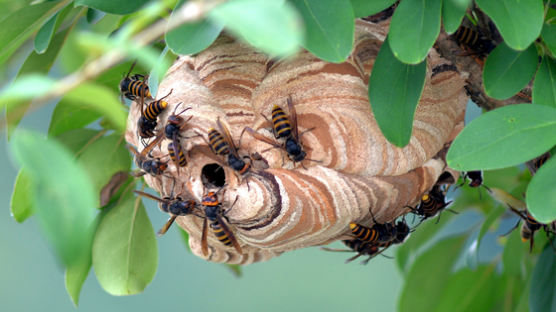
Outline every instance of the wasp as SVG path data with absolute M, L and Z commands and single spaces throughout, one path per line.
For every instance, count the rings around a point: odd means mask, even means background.
M 483 184 L 484 179 L 483 178 L 483 172 L 479 170 L 475 171 L 468 171 L 463 173 L 462 181 L 463 179 L 463 182 L 457 187 L 463 186 L 469 179 L 469 181 L 468 185 L 473 188 L 478 188 L 482 186 L 484 188 L 490 193 L 491 192 L 490 188 Z M 481 198 L 481 193 L 479 188 L 479 198 Z
M 155 147 L 159 145 L 161 141 L 164 137 L 162 135 L 158 135 L 156 138 L 139 153 L 136 149 L 129 145 L 127 147 L 135 156 L 135 164 L 143 171 L 133 174 L 138 177 L 143 175 L 147 173 L 153 175 L 153 176 L 160 175 L 167 169 L 167 162 L 163 162 L 158 159 L 153 159 L 148 157 L 150 153 Z
M 310 128 L 299 134 L 297 123 L 297 115 L 290 95 L 287 99 L 287 103 L 290 114 L 289 118 L 282 108 L 277 105 L 275 105 L 272 111 L 272 130 L 276 140 L 283 139 L 283 144 L 280 144 L 258 133 L 251 128 L 247 127 L 243 129 L 256 139 L 271 145 L 276 148 L 283 148 L 287 153 L 289 158 L 294 162 L 301 162 L 304 160 L 317 161 L 306 158 L 306 153 L 303 149 L 299 137 L 306 132 L 314 130 L 314 128 Z M 268 120 L 264 115 L 262 116 Z
M 121 94 L 127 98 L 132 101 L 138 97 L 151 98 L 151 94 L 148 87 L 147 82 L 146 84 L 147 79 L 144 75 L 136 74 L 130 77 L 130 74 L 137 62 L 134 62 L 131 66 L 127 74 L 121 81 L 119 86 Z
M 220 131 L 218 131 L 213 128 L 209 129 L 208 138 L 209 146 L 213 152 L 217 155 L 227 156 L 228 165 L 237 172 L 242 175 L 248 172 L 251 166 L 251 162 L 245 162 L 239 155 L 237 151 L 238 150 L 235 145 L 228 129 L 218 118 L 217 121 L 217 125 Z
M 395 239 L 397 233 L 396 230 L 396 226 L 391 223 L 383 223 L 385 224 L 375 223 L 371 228 L 367 227 L 351 222 L 349 225 L 350 229 L 355 238 L 364 242 L 372 244 L 375 243 L 387 243 Z
M 550 227 L 550 225 L 541 223 L 532 217 L 530 213 L 526 209 L 522 211 L 516 209 L 511 206 L 509 206 L 512 211 L 520 217 L 520 220 L 512 230 L 515 229 L 521 220 L 524 221 L 521 227 L 520 235 L 523 242 L 530 241 L 530 252 L 532 252 L 534 244 L 534 238 L 535 232 L 543 228 L 546 234 L 549 239 L 553 249 L 555 248 L 552 241 L 549 236 L 549 232 L 554 234 Z
M 468 185 L 471 187 L 475 188 L 480 186 L 483 185 L 483 172 L 481 171 L 468 171 L 464 173 L 463 180 L 465 181 L 468 177 L 470 181 Z
M 547 152 L 538 157 L 526 162 L 526 164 L 533 176 L 537 171 L 550 157 L 550 153 Z
M 405 216 L 402 221 L 398 221 L 396 224 L 396 235 L 394 239 L 392 241 L 393 244 L 400 244 L 404 242 L 405 240 L 410 234 L 413 231 L 405 221 Z
M 380 245 L 376 243 L 374 244 L 368 243 L 358 239 L 354 239 L 352 240 L 345 240 L 341 241 L 350 249 L 338 249 L 322 248 L 327 251 L 344 252 L 358 252 L 355 256 L 348 258 L 345 263 L 351 262 L 361 256 L 370 256 L 361 263 L 366 265 L 371 259 L 384 252 L 385 248 L 380 249 Z
M 173 142 L 170 142 L 167 147 L 169 154 L 170 157 L 175 164 L 180 167 L 184 167 L 187 163 L 185 155 L 183 151 L 183 149 L 179 143 L 175 146 Z
M 149 138 L 155 136 L 154 129 L 156 128 L 158 115 L 164 111 L 169 104 L 163 100 L 171 94 L 173 90 L 170 91 L 170 92 L 159 100 L 153 101 L 147 105 L 146 109 L 144 109 L 144 98 L 142 95 L 140 98 L 141 112 L 141 116 L 138 121 L 137 125 L 139 136 L 143 139 Z
M 207 232 L 207 224 L 210 220 L 210 228 L 219 241 L 226 246 L 233 246 L 238 253 L 242 254 L 242 250 L 238 242 L 232 232 L 226 224 L 224 220 L 222 206 L 217 197 L 217 192 L 208 192 L 202 199 L 202 204 L 205 209 L 205 215 L 202 232 L 201 243 L 202 251 L 205 256 L 208 255 Z
M 183 109 L 180 113 L 176 114 L 176 111 L 181 104 L 180 102 L 176 106 L 172 114 L 168 118 L 167 123 L 164 129 L 165 137 L 173 141 L 168 146 L 168 151 L 170 156 L 177 168 L 185 166 L 187 162 L 182 148 L 180 144 L 179 139 L 181 135 L 180 133 L 184 128 L 187 123 L 193 116 L 191 116 L 186 120 L 180 115 L 192 108 L 190 107 Z
M 471 51 L 470 54 L 474 54 L 479 56 L 479 59 L 475 59 L 477 63 L 482 66 L 484 63 L 484 58 L 495 48 L 495 44 L 484 36 L 480 32 L 464 26 L 460 26 L 457 30 L 452 36 L 460 45 Z
M 427 193 L 422 195 L 421 201 L 417 207 L 407 207 L 414 213 L 422 217 L 421 222 L 429 218 L 434 216 L 440 212 L 453 202 L 452 201 L 446 202 L 445 193 L 440 184 L 435 184 L 431 190 Z
M 174 222 L 178 216 L 195 215 L 201 217 L 203 217 L 196 212 L 198 206 L 197 202 L 191 199 L 183 199 L 180 197 L 173 197 L 173 196 L 161 198 L 152 195 L 145 192 L 135 190 L 135 193 L 141 196 L 143 196 L 159 202 L 161 211 L 168 213 L 171 215 L 170 217 L 163 227 L 156 233 L 160 236 L 165 234 Z
M 377 244 L 381 247 L 387 247 L 391 244 L 397 244 L 402 243 L 411 231 L 404 218 L 402 221 L 380 224 L 375 221 L 375 224 L 370 228 L 354 223 L 350 223 L 350 228 L 356 239 L 371 244 Z
M 351 252 L 357 252 L 356 255 L 346 260 L 346 264 L 356 259 L 361 256 L 370 256 L 361 263 L 366 265 L 371 259 L 384 252 L 388 248 L 394 244 L 402 244 L 412 231 L 404 220 L 396 222 L 395 229 L 396 234 L 393 235 L 393 239 L 386 242 L 377 242 L 379 241 L 371 242 L 356 238 L 351 240 L 345 240 L 341 241 L 350 249 L 332 249 L 324 247 L 323 249 L 328 251 Z

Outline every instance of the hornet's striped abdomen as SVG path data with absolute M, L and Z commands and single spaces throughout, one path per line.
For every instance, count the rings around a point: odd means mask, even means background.
M 181 146 L 181 145 L 178 144 L 176 149 L 174 146 L 173 142 L 168 143 L 168 150 L 170 157 L 174 163 L 177 163 L 180 167 L 184 167 L 187 163 L 185 155 Z
M 286 138 L 291 136 L 291 130 L 292 130 L 290 121 L 285 113 L 282 108 L 277 105 L 275 105 L 272 111 L 272 120 L 275 134 L 277 138 Z
M 468 46 L 472 48 L 476 48 L 479 41 L 480 37 L 479 33 L 470 28 L 462 26 L 461 27 L 457 29 L 456 33 L 454 35 L 457 41 Z
M 140 75 L 138 75 L 131 77 L 126 77 L 121 81 L 120 88 L 124 96 L 131 100 L 135 100 L 136 97 L 151 98 L 151 94 L 148 87 L 147 83 L 139 79 Z
M 372 243 L 378 241 L 379 236 L 379 232 L 376 230 L 372 228 L 368 228 L 357 224 L 353 222 L 349 225 L 353 235 L 358 239 L 365 242 L 370 243 Z
M 214 234 L 218 240 L 222 243 L 227 246 L 231 246 L 232 244 L 231 238 L 227 235 L 218 221 L 213 221 L 210 225 L 211 228 Z
M 419 210 L 421 210 L 423 215 L 434 215 L 436 212 L 437 203 L 436 200 L 427 194 L 426 194 L 422 196 L 422 197 L 420 205 Z
M 151 97 L 151 95 L 147 84 L 144 82 L 140 80 L 133 80 L 130 84 L 129 88 L 132 94 L 138 97 L 143 97 L 147 98 Z
M 228 143 L 226 142 L 221 134 L 213 128 L 211 128 L 208 135 L 209 141 L 210 146 L 214 153 L 218 155 L 226 155 L 230 153 L 230 151 Z
M 168 105 L 168 103 L 164 101 L 160 100 L 156 101 L 154 101 L 150 103 L 147 107 L 144 112 L 145 117 L 149 120 L 152 121 L 156 121 L 158 116 Z

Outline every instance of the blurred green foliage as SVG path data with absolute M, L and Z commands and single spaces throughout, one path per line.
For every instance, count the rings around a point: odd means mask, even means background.
M 119 172 L 129 172 L 132 160 L 123 140 L 127 108 L 118 101 L 118 83 L 131 66 L 131 60 L 115 65 L 51 100 L 56 102 L 47 136 L 25 131 L 15 131 L 23 116 L 46 101 L 35 101 L 50 94 L 65 83 L 60 75 L 85 75 L 90 64 L 100 57 L 116 51 L 139 61 L 135 71 L 150 73 L 153 93 L 172 60 L 179 54 L 197 53 L 210 46 L 223 29 L 270 55 L 287 57 L 302 48 L 329 62 L 344 62 L 350 53 L 353 43 L 354 19 L 376 14 L 394 4 L 394 0 L 377 1 L 341 0 L 301 1 L 229 0 L 216 6 L 199 20 L 156 34 L 146 47 L 138 43 L 136 35 L 153 29 L 157 22 L 184 18 L 173 14 L 188 4 L 213 5 L 213 1 L 153 1 L 97 0 L 15 1 L 0 2 L 0 32 L 2 76 L 14 78 L 0 90 L 0 107 L 6 110 L 5 119 L 12 155 L 22 165 L 14 187 L 10 209 L 16 221 L 21 223 L 35 213 L 66 270 L 66 289 L 77 306 L 81 289 L 92 265 L 102 287 L 111 294 L 124 295 L 141 292 L 154 278 L 158 261 L 157 244 L 152 226 L 140 201 L 132 191 L 137 181 L 128 178 L 106 201 L 100 197 L 100 191 Z M 533 251 L 520 241 L 519 229 L 504 236 L 520 219 L 505 207 L 509 200 L 520 203 L 540 222 L 547 223 L 555 219 L 556 195 L 556 160 L 551 159 L 533 176 L 518 165 L 551 150 L 555 146 L 556 102 L 556 12 L 553 1 L 531 0 L 477 0 L 475 4 L 491 18 L 503 41 L 487 58 L 483 76 L 486 93 L 495 98 L 503 99 L 513 96 L 533 79 L 533 105 L 512 105 L 483 115 L 463 130 L 448 153 L 448 163 L 457 170 L 502 169 L 485 172 L 485 184 L 492 189 L 496 202 L 487 192 L 464 186 L 457 190 L 457 198 L 451 208 L 461 214 L 443 213 L 439 222 L 432 220 L 423 223 L 397 251 L 396 262 L 405 279 L 399 306 L 400 311 L 444 311 L 449 308 L 460 311 L 546 311 L 554 308 L 554 253 L 545 234 L 537 233 Z M 425 81 L 426 56 L 436 40 L 442 25 L 448 33 L 456 32 L 465 15 L 472 19 L 472 0 L 402 0 L 393 15 L 387 43 L 383 45 L 369 81 L 369 96 L 380 129 L 393 144 L 403 147 L 410 141 L 414 113 Z M 240 266 L 228 266 L 234 275 L 241 276 Z

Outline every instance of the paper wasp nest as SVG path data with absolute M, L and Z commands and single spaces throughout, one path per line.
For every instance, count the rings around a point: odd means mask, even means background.
M 146 183 L 163 196 L 193 197 L 199 204 L 207 190 L 207 182 L 226 184 L 218 196 L 224 207 L 228 224 L 241 246 L 244 254 L 238 254 L 234 248 L 224 246 L 209 230 L 208 237 L 209 253 L 207 258 L 201 252 L 201 232 L 203 219 L 195 216 L 179 216 L 176 222 L 190 234 L 190 247 L 195 254 L 211 261 L 244 264 L 267 260 L 289 250 L 326 244 L 349 236 L 349 222 L 372 225 L 371 210 L 378 222 L 388 222 L 409 211 L 405 206 L 418 204 L 421 194 L 429 190 L 446 167 L 444 160 L 445 148 L 462 128 L 467 97 L 464 90 L 464 79 L 456 71 L 446 71 L 433 75 L 433 69 L 447 63 L 432 50 L 428 58 L 427 79 L 421 99 L 416 111 L 411 142 L 403 149 L 388 143 L 379 130 L 368 102 L 367 87 L 369 75 L 387 30 L 382 26 L 359 20 L 356 25 L 354 48 L 347 61 L 340 64 L 327 63 L 304 51 L 289 59 L 272 59 L 245 44 L 223 35 L 210 47 L 197 55 L 180 57 L 168 72 L 159 89 L 157 99 L 173 90 L 167 99 L 168 107 L 158 118 L 157 131 L 161 131 L 178 103 L 182 103 L 178 110 L 190 107 L 182 116 L 186 119 L 192 116 L 182 132 L 180 142 L 187 154 L 187 165 L 178 171 L 171 161 L 164 175 L 155 177 L 145 174 Z M 270 119 L 273 106 L 278 104 L 289 115 L 286 100 L 290 95 L 297 112 L 299 131 L 314 128 L 300 137 L 309 160 L 293 164 L 283 149 L 275 148 L 242 132 L 246 126 L 273 140 L 272 126 L 263 116 Z M 228 166 L 225 158 L 214 154 L 207 145 L 207 134 L 210 128 L 215 128 L 218 117 L 229 129 L 241 156 L 253 156 L 252 167 L 248 174 L 241 176 Z M 136 127 L 140 114 L 139 105 L 133 104 L 129 116 L 126 138 L 130 144 L 142 149 Z M 168 158 L 166 147 L 170 141 L 165 139 L 151 154 L 155 157 Z M 226 177 L 215 174 L 216 165 L 222 166 Z

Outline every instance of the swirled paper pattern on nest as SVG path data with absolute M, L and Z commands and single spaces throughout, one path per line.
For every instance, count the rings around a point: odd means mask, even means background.
M 188 164 L 178 172 L 171 162 L 166 174 L 177 180 L 162 176 L 145 176 L 146 183 L 164 196 L 169 196 L 173 187 L 175 196 L 188 192 L 199 202 L 207 190 L 201 181 L 202 169 L 207 164 L 221 164 L 225 169 L 226 185 L 221 200 L 227 208 L 238 198 L 232 208 L 225 213 L 231 229 L 241 245 L 243 254 L 221 244 L 211 232 L 208 236 L 209 254 L 205 258 L 201 251 L 202 218 L 191 216 L 179 216 L 176 222 L 190 234 L 190 246 L 194 253 L 211 261 L 244 264 L 267 260 L 289 250 L 324 244 L 348 237 L 350 221 L 365 225 L 372 225 L 371 210 L 379 222 L 391 221 L 408 211 L 404 206 L 417 204 L 421 194 L 429 190 L 446 167 L 443 156 L 446 146 L 462 128 L 467 97 L 464 90 L 464 80 L 457 71 L 446 71 L 432 76 L 432 68 L 447 63 L 432 50 L 428 57 L 426 85 L 415 113 L 412 136 L 408 146 L 399 148 L 389 143 L 380 132 L 368 103 L 367 84 L 377 54 L 387 32 L 385 27 L 357 20 L 353 52 L 345 63 L 337 64 L 327 63 L 304 51 L 289 59 L 272 59 L 247 45 L 223 35 L 210 47 L 197 55 L 180 57 L 168 72 L 158 91 L 161 96 L 173 90 L 167 99 L 169 106 L 159 117 L 159 132 L 178 103 L 185 107 L 192 107 L 184 115 L 191 118 L 182 132 L 180 143 L 188 155 Z M 315 128 L 302 134 L 301 141 L 309 159 L 300 164 L 290 161 L 283 149 L 275 148 L 242 132 L 246 126 L 274 140 L 269 121 L 273 105 L 280 105 L 288 115 L 286 100 L 290 95 L 297 112 L 299 131 Z M 253 161 L 253 167 L 246 177 L 242 177 L 227 166 L 224 158 L 214 155 L 203 138 L 197 137 L 196 132 L 206 136 L 210 128 L 215 128 L 218 117 L 229 129 L 236 145 L 241 141 L 239 155 L 244 156 L 259 153 L 264 160 Z M 140 111 L 135 103 L 131 108 L 126 139 L 134 146 L 140 146 L 136 126 Z M 165 140 L 159 149 L 153 150 L 153 156 L 163 156 L 169 140 Z

